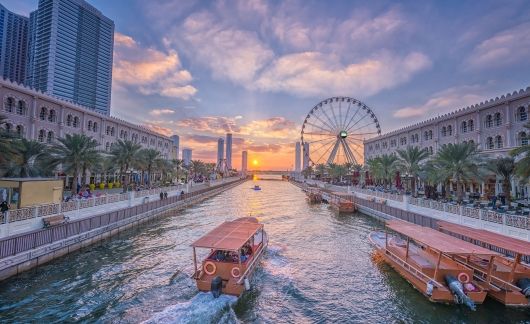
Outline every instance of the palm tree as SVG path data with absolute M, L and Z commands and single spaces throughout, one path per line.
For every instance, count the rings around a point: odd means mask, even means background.
M 154 149 L 143 149 L 139 152 L 140 158 L 140 159 L 145 165 L 147 169 L 147 179 L 149 185 L 153 184 L 152 183 L 152 169 L 155 164 L 158 163 L 158 160 L 161 160 L 161 154 L 158 150 Z
M 426 149 L 421 149 L 415 146 L 410 146 L 403 150 L 397 150 L 398 158 L 396 165 L 402 174 L 404 173 L 411 176 L 411 190 L 413 197 L 416 192 L 416 178 L 417 178 L 422 165 L 423 161 L 428 158 L 429 154 Z
M 457 184 L 457 199 L 460 203 L 463 199 L 465 182 L 483 178 L 483 161 L 477 149 L 477 145 L 470 143 L 466 143 L 454 144 L 450 143 L 442 147 L 435 156 L 432 162 L 432 166 L 440 176 L 440 179 L 451 180 Z
M 0 115 L 0 152 L 2 152 L 2 154 L 0 154 L 0 163 L 4 164 L 8 162 L 13 152 L 13 148 L 12 143 L 14 138 L 13 134 L 12 134 L 5 130 L 2 126 L 6 124 L 7 124 L 6 117 L 2 115 Z
M 364 168 L 362 164 L 353 164 L 352 168 L 351 168 L 353 173 L 352 177 L 352 182 L 357 182 L 355 183 L 360 184 L 361 182 L 361 178 L 363 178 L 362 173 L 362 172 Z M 353 181 L 353 180 L 357 179 L 357 181 Z
M 490 161 L 488 161 L 487 168 L 494 173 L 502 178 L 502 189 L 508 203 L 510 202 L 511 194 L 511 181 L 515 175 L 516 167 L 514 158 L 510 157 L 500 157 Z
M 178 182 L 180 180 L 180 176 L 179 178 L 180 173 L 179 171 L 183 169 L 183 160 L 181 159 L 175 159 L 173 160 L 172 161 L 173 167 L 174 167 L 176 172 L 175 176 L 176 176 Z
M 517 176 L 521 178 L 522 180 L 526 180 L 530 178 L 530 145 L 525 145 L 515 149 L 510 152 L 510 155 L 518 159 L 516 162 L 515 172 Z M 523 126 L 530 131 L 530 122 Z
M 194 175 L 192 176 L 203 175 L 206 173 L 206 167 L 205 163 L 201 160 L 194 160 L 192 161 L 191 162 L 191 173 Z
M 382 177 L 383 172 L 381 168 L 380 159 L 378 158 L 373 158 L 368 160 L 367 160 L 365 165 L 366 169 L 370 172 L 370 175 L 376 185 L 378 182 L 383 176 Z
M 325 174 L 327 169 L 326 165 L 324 164 L 317 164 L 315 167 L 315 173 L 317 177 L 321 179 Z
M 311 166 L 306 167 L 302 172 L 301 172 L 305 179 L 309 178 L 313 174 L 314 170 L 313 172 L 313 167 Z
M 394 155 L 383 154 L 382 156 L 377 157 L 373 160 L 369 160 L 372 168 L 374 169 L 373 174 L 378 176 L 382 181 L 383 185 L 391 187 L 392 180 L 392 176 L 395 174 L 396 170 L 397 157 Z
M 24 178 L 29 177 L 34 177 L 50 175 L 53 171 L 55 165 L 50 162 L 50 155 L 46 149 L 46 145 L 36 141 L 23 139 L 19 139 L 12 142 L 13 153 L 9 160 L 5 162 L 2 162 L 2 167 L 6 169 L 6 175 L 10 177 L 20 177 Z
M 110 152 L 111 158 L 114 163 L 119 166 L 120 170 L 120 182 L 123 178 L 123 192 L 127 192 L 128 179 L 123 177 L 124 173 L 126 173 L 131 165 L 133 165 L 138 158 L 138 154 L 142 147 L 141 145 L 128 140 L 118 140 L 112 148 Z
M 72 174 L 75 182 L 72 186 L 72 192 L 76 194 L 76 185 L 81 172 L 85 173 L 87 168 L 94 165 L 99 155 L 97 148 L 99 144 L 96 140 L 83 134 L 66 134 L 65 138 L 58 138 L 56 143 L 52 144 L 50 152 L 56 163 L 61 163 L 66 174 Z

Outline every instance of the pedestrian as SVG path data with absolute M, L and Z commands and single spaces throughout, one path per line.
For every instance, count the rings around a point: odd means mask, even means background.
M 168 197 L 168 193 L 166 192 L 164 192 L 164 199 L 167 199 Z
M 7 201 L 4 200 L 0 205 L 0 211 L 5 217 L 5 215 L 9 209 L 9 205 L 8 205 Z
M 163 200 L 164 196 L 163 192 L 160 192 L 160 200 Z
M 492 209 L 496 209 L 497 196 L 495 194 L 492 198 Z

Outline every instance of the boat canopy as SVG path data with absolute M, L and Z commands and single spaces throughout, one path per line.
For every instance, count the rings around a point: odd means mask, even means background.
M 466 237 L 470 239 L 479 241 L 517 254 L 526 255 L 530 255 L 530 242 L 510 237 L 486 230 L 471 228 L 443 221 L 438 221 L 439 230 L 452 233 Z
M 193 243 L 191 246 L 201 248 L 207 248 L 232 251 L 237 251 L 256 233 L 263 228 L 263 225 L 256 222 L 239 219 L 232 221 L 228 221 L 223 223 Z
M 495 256 L 501 255 L 498 253 L 461 240 L 449 235 L 430 228 L 417 225 L 403 221 L 397 220 L 386 221 L 387 227 L 412 239 L 442 253 L 453 255 L 472 255 Z

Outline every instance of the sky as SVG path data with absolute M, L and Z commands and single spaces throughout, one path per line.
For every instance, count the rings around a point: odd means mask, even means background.
M 315 1 L 311 0 L 289 1 L 228 0 L 215 1 L 174 0 L 87 0 L 115 23 L 115 40 L 111 115 L 144 125 L 165 135 L 179 134 L 182 147 L 193 147 L 193 158 L 215 162 L 218 138 L 228 132 L 234 135 L 233 166 L 240 168 L 242 150 L 249 150 L 249 161 L 256 159 L 261 169 L 291 170 L 294 163 L 294 143 L 299 140 L 302 123 L 311 108 L 326 98 L 337 96 L 352 97 L 365 103 L 377 116 L 383 133 L 429 118 L 530 86 L 530 1 Z M 26 15 L 38 6 L 37 0 L 0 0 L 9 10 Z

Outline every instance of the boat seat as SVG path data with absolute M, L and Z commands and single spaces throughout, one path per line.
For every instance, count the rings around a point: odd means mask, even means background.
M 409 259 L 413 261 L 415 263 L 422 268 L 434 268 L 434 264 L 433 264 L 428 260 L 427 260 L 423 257 L 417 254 L 409 254 Z

